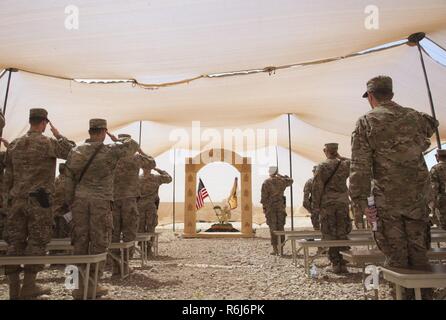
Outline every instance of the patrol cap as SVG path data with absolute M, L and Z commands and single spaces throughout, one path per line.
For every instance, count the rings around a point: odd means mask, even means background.
M 104 119 L 90 119 L 89 123 L 90 129 L 107 129 L 107 121 Z
M 277 173 L 278 169 L 278 167 L 276 166 L 270 166 L 269 169 L 269 174 L 272 175 Z
M 326 149 L 330 151 L 337 151 L 338 149 L 338 145 L 340 144 L 336 143 L 326 143 L 325 146 Z
M 369 92 L 378 92 L 376 91 L 387 93 L 392 93 L 393 91 L 393 84 L 392 79 L 391 77 L 380 75 L 382 76 L 378 76 L 371 79 L 367 82 L 367 91 L 363 94 L 362 98 L 367 98 Z
M 45 109 L 41 108 L 32 108 L 31 110 L 30 108 L 29 117 L 32 118 L 40 118 L 45 119 L 49 121 L 47 117 L 48 115 L 48 113 Z
M 124 138 L 131 138 L 131 135 L 127 134 L 118 134 L 118 137 L 119 139 Z
M 444 149 L 438 149 L 437 151 L 437 155 L 441 157 L 446 157 L 446 150 Z

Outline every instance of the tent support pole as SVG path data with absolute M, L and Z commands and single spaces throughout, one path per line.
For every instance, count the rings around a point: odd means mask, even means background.
M 9 93 L 11 78 L 12 72 L 16 72 L 14 70 L 10 69 L 7 70 L 9 71 L 7 84 L 6 91 L 4 100 L 3 111 L 3 115 L 5 115 L 7 104 Z
M 175 200 L 176 182 L 176 149 L 174 149 L 173 174 L 173 188 L 172 205 L 173 205 L 172 218 L 173 232 L 175 232 L 175 209 L 176 211 L 175 204 Z
M 420 59 L 422 67 L 426 85 L 427 90 L 430 104 L 432 117 L 437 121 L 434 105 L 431 91 L 428 77 L 425 65 L 422 51 L 421 46 L 419 42 L 425 37 L 425 33 L 420 32 L 410 35 L 408 38 L 408 44 L 412 46 L 416 45 L 418 49 L 420 55 Z M 435 130 L 437 145 L 438 149 L 441 149 L 441 141 L 438 126 Z
M 141 147 L 142 129 L 142 121 L 140 121 L 139 124 L 139 147 Z
M 290 178 L 294 177 L 293 176 L 292 163 L 292 158 L 291 139 L 291 132 L 290 117 L 290 113 L 288 113 L 288 132 L 289 152 L 289 158 L 290 174 Z M 290 191 L 291 219 L 291 230 L 294 231 L 294 210 L 293 191 L 293 185 L 290 186 Z

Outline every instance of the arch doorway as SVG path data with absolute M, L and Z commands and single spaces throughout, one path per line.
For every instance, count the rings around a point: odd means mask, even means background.
M 234 152 L 223 149 L 212 149 L 203 152 L 192 158 L 186 158 L 185 165 L 185 191 L 184 214 L 184 232 L 183 236 L 187 238 L 216 238 L 253 237 L 252 222 L 252 198 L 251 167 L 250 158 L 241 156 Z M 196 208 L 195 206 L 196 196 L 197 174 L 199 170 L 208 164 L 219 161 L 230 164 L 239 171 L 241 184 L 240 200 L 241 210 L 241 232 L 215 233 L 196 232 Z

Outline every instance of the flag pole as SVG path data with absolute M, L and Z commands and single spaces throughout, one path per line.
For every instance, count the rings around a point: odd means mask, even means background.
M 2 112 L 4 117 L 6 117 L 6 113 L 7 103 L 9 95 L 9 92 L 11 80 L 12 72 L 18 72 L 18 69 L 12 68 L 7 69 L 7 71 L 9 71 L 5 95 L 3 108 Z M 0 132 L 0 137 L 3 137 L 3 129 L 1 129 Z M 3 76 L 5 73 L 2 74 L 2 75 Z M 0 143 L 0 147 L 1 149 L 1 145 Z
M 141 147 L 141 143 L 142 131 L 142 122 L 140 119 L 139 124 L 139 147 Z
M 420 59 L 425 80 L 427 90 L 430 104 L 432 117 L 436 120 L 437 120 L 431 91 L 428 77 L 425 65 L 421 46 L 419 42 L 423 39 L 425 38 L 425 33 L 421 32 L 416 33 L 412 34 L 408 37 L 408 45 L 413 46 L 417 46 L 420 55 Z M 438 149 L 441 149 L 441 141 L 438 126 L 435 130 L 437 145 Z
M 292 163 L 292 159 L 291 140 L 291 132 L 290 117 L 290 113 L 288 113 L 288 132 L 289 152 L 289 160 L 290 174 L 290 178 L 294 177 L 293 176 Z M 291 219 L 291 230 L 294 231 L 294 210 L 293 191 L 293 186 L 292 183 L 290 187 L 290 191 Z
M 173 232 L 175 232 L 175 200 L 176 182 L 176 149 L 174 149 L 174 153 L 173 170 L 173 197 L 172 195 L 173 207 L 172 217 L 173 223 Z

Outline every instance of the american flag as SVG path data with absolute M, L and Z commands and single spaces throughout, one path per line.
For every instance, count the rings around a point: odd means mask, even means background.
M 196 208 L 197 210 L 204 206 L 204 199 L 209 196 L 207 191 L 200 177 L 199 182 L 199 184 L 196 199 Z

